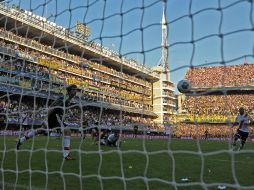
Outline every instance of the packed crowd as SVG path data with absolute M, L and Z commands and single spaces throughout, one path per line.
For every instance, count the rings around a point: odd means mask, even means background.
M 226 115 L 236 115 L 238 112 L 239 107 L 244 107 L 248 110 L 254 107 L 253 106 L 254 98 L 254 94 L 245 94 L 223 95 L 218 95 L 196 96 L 188 96 L 183 103 L 182 106 L 187 112 L 188 113 L 201 115 L 202 114 L 213 115 L 211 114 Z
M 86 48 L 90 47 L 94 50 L 98 50 L 98 52 L 116 59 L 119 61 L 123 62 L 125 64 L 130 65 L 135 68 L 139 68 L 139 69 L 144 71 L 147 73 L 151 73 L 151 69 L 144 67 L 136 61 L 132 59 L 129 59 L 124 56 L 120 55 L 119 53 L 101 45 L 93 41 L 88 42 L 87 40 L 87 36 L 84 36 L 79 33 L 73 31 L 65 28 L 56 24 L 56 23 L 51 22 L 44 17 L 42 17 L 38 15 L 34 15 L 31 11 L 27 11 L 19 8 L 19 7 L 14 5 L 11 7 L 7 6 L 9 5 L 1 2 L 0 7 L 3 9 L 8 12 L 10 11 L 12 15 L 20 19 L 23 19 L 30 23 L 40 27 L 46 30 L 50 33 L 61 35 L 66 38 L 67 38 L 71 41 L 77 42 L 82 46 L 86 45 L 85 46 Z M 40 46 L 40 44 L 37 45 Z M 44 47 L 47 48 L 47 46 Z M 75 57 L 74 55 L 73 58 Z
M 102 72 L 99 74 L 105 73 L 109 75 L 114 75 L 118 77 L 129 81 L 133 81 L 141 84 L 146 86 L 150 86 L 150 84 L 144 80 L 124 73 L 118 71 L 112 68 L 108 67 L 96 62 L 98 62 L 101 60 L 90 60 L 71 54 L 65 52 L 64 50 L 56 49 L 50 46 L 44 45 L 40 43 L 33 39 L 24 38 L 24 37 L 15 34 L 11 32 L 7 31 L 3 28 L 0 28 L 0 38 L 13 40 L 17 42 L 17 44 L 27 45 L 28 47 L 30 46 L 40 51 L 35 52 L 34 50 L 35 55 L 41 54 L 39 52 L 43 53 L 52 54 L 58 57 L 62 57 L 62 58 L 71 62 L 72 62 L 71 66 L 75 67 L 75 62 L 79 70 L 83 65 L 87 65 L 99 72 Z M 18 49 L 18 45 L 14 45 L 17 47 Z
M 149 98 L 143 94 L 144 89 L 139 93 L 129 90 L 122 89 L 117 86 L 114 86 L 100 82 L 96 80 L 96 76 L 93 76 L 93 80 L 82 80 L 82 78 L 69 73 L 62 70 L 51 70 L 46 67 L 27 62 L 22 62 L 18 60 L 11 61 L 6 58 L 1 58 L 1 68 L 5 68 L 14 71 L 16 70 L 21 71 L 24 73 L 32 74 L 34 78 L 32 78 L 30 87 L 42 90 L 55 89 L 58 93 L 59 89 L 54 83 L 50 83 L 42 80 L 38 80 L 38 77 L 44 77 L 44 78 L 58 83 L 79 84 L 81 88 L 85 88 L 94 89 L 98 91 L 98 93 L 92 93 L 94 97 L 102 101 L 106 101 L 110 103 L 121 104 L 132 107 L 143 108 L 150 111 L 151 106 L 149 106 Z
M 225 95 L 221 94 L 193 96 L 186 96 L 182 103 L 182 108 L 186 116 L 184 121 L 190 123 L 181 123 L 174 127 L 174 132 L 176 136 L 183 136 L 197 138 L 197 137 L 202 138 L 206 131 L 212 137 L 230 137 L 232 134 L 232 130 L 230 127 L 230 123 L 234 122 L 240 107 L 244 107 L 247 113 L 252 117 L 254 116 L 253 111 L 253 107 L 254 95 L 252 91 L 231 91 Z M 240 65 L 228 66 L 205 67 L 193 68 L 189 69 L 186 75 L 186 79 L 190 81 L 193 87 L 200 88 L 212 88 L 231 87 L 252 86 L 254 82 L 253 76 L 254 72 L 254 64 L 245 64 Z M 251 126 L 251 132 L 254 132 L 254 128 Z
M 137 102 L 137 99 L 131 100 L 132 99 L 126 100 L 125 97 L 121 97 L 116 94 L 112 92 L 104 93 L 106 92 L 97 91 L 99 92 L 93 91 L 85 91 L 81 93 L 83 97 L 88 96 L 89 99 L 93 101 L 110 103 L 113 104 L 122 105 L 134 108 L 142 109 L 147 110 L 151 110 L 153 106 L 149 106 L 149 104 L 144 104 L 141 102 Z M 8 83 L 8 84 L 19 83 L 22 87 L 23 88 L 31 88 L 35 90 L 36 92 L 41 91 L 41 92 L 51 90 L 52 92 L 61 93 L 64 91 L 64 86 L 60 86 L 56 84 L 38 80 L 32 79 L 33 80 L 27 79 L 25 79 L 21 77 L 15 77 L 15 81 L 14 78 L 11 78 L 11 81 L 6 81 L 6 79 L 9 79 L 9 75 L 5 73 L 1 73 L 0 80 L 2 75 L 3 76 L 5 77 L 3 82 Z
M 185 78 L 190 81 L 193 87 L 204 88 L 225 87 L 245 86 L 254 84 L 254 80 L 253 76 L 254 70 L 254 65 L 245 63 L 246 64 L 227 66 L 220 66 L 206 67 L 202 67 L 190 68 L 187 72 Z
M 7 98 L 4 101 L 3 98 L 0 102 L 0 110 L 1 114 L 5 114 L 6 116 L 6 123 L 15 124 L 19 124 L 30 125 L 35 122 L 36 123 L 41 123 L 42 121 L 42 117 L 45 116 L 45 112 L 42 111 L 45 106 L 44 102 L 38 101 L 34 105 L 32 100 L 28 101 L 25 103 L 19 100 L 6 100 Z
M 189 119 L 192 121 L 205 122 L 225 122 L 229 120 L 233 120 L 233 116 L 237 115 L 239 107 L 244 107 L 252 116 L 252 104 L 254 100 L 254 95 L 251 91 L 247 93 L 241 92 L 240 91 L 234 94 L 221 95 L 190 96 L 187 96 L 182 105 L 183 110 L 190 115 Z M 192 68 L 187 71 L 186 75 L 186 79 L 190 81 L 193 87 L 200 88 L 210 88 L 231 87 L 252 86 L 254 83 L 253 75 L 254 73 L 254 65 L 245 63 L 241 65 L 223 66 L 209 67 L 204 67 Z
M 97 107 L 87 107 L 82 110 L 79 106 L 75 106 L 77 107 L 72 107 L 66 110 L 65 121 L 73 123 L 80 124 L 84 121 L 87 121 L 89 126 L 100 125 L 101 127 L 110 128 L 112 127 L 121 129 L 121 127 L 126 128 L 132 129 L 134 125 L 143 125 L 148 126 L 155 130 L 161 129 L 160 126 L 156 125 L 150 117 L 144 117 L 140 115 L 123 112 L 121 116 L 120 111 L 116 112 L 115 110 L 106 109 L 102 109 Z M 21 125 L 28 126 L 33 124 L 38 125 L 45 121 L 50 102 L 49 102 L 47 106 L 46 100 L 41 99 L 37 99 L 35 101 L 27 96 L 25 100 L 19 99 L 8 99 L 8 98 L 0 100 L 0 114 L 3 114 L 7 116 L 7 120 L 4 122 L 11 124 L 15 124 L 19 127 L 21 123 Z
M 197 138 L 202 139 L 206 138 L 206 133 L 208 138 L 232 138 L 232 136 L 235 131 L 235 129 L 233 129 L 232 130 L 231 125 L 221 124 L 190 124 L 180 123 L 180 124 L 173 126 L 172 127 L 173 136 L 178 138 L 183 137 Z M 250 127 L 250 132 L 253 133 L 254 133 L 254 126 Z
M 194 114 L 188 114 L 184 117 L 183 121 L 185 122 L 189 122 L 206 123 L 222 123 L 233 122 L 235 120 L 236 116 L 237 115 L 228 115 L 212 114 L 198 114 L 200 115 Z
M 103 109 L 101 113 L 100 108 L 96 108 L 88 107 L 86 109 L 82 111 L 83 113 L 81 113 L 81 109 L 76 109 L 72 110 L 72 118 L 74 118 L 78 119 L 78 122 L 82 120 L 81 116 L 83 115 L 83 119 L 84 119 L 91 125 L 97 123 L 107 128 L 116 127 L 128 127 L 132 129 L 134 125 L 142 125 L 151 127 L 153 129 L 161 129 L 159 126 L 154 123 L 152 118 L 150 117 L 143 117 L 139 115 L 135 114 L 128 113 L 122 112 L 122 116 L 119 110 L 118 112 L 111 110 L 107 109 Z
M 59 70 L 74 73 L 69 81 L 76 84 L 81 85 L 83 80 L 87 80 L 91 83 L 92 80 L 96 81 L 100 84 L 110 84 L 118 87 L 119 86 L 124 89 L 130 90 L 136 93 L 141 92 L 147 95 L 151 94 L 151 84 L 145 81 L 144 80 L 145 84 L 139 85 L 135 83 L 131 83 L 130 79 L 123 77 L 128 74 L 126 74 L 118 72 L 119 79 L 111 75 L 118 71 L 116 71 L 112 69 L 97 63 L 86 60 L 86 63 L 91 63 L 90 67 L 84 66 L 86 64 L 79 64 L 71 63 L 61 59 L 51 56 L 47 56 L 44 52 L 40 52 L 25 48 L 16 44 L 6 43 L 3 39 L 0 43 L 2 47 L 10 48 L 18 51 L 17 55 L 22 58 L 28 59 L 29 61 L 36 62 L 41 65 L 46 66 L 52 70 L 51 75 L 54 75 L 54 72 Z M 138 78 L 136 80 L 142 80 Z

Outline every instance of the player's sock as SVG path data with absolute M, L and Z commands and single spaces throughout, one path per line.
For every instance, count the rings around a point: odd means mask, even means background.
M 242 140 L 241 145 L 239 149 L 240 150 L 242 150 L 244 146 L 245 142 L 243 141 Z
M 236 145 L 237 140 L 239 139 L 238 136 L 235 135 L 232 145 L 233 146 L 235 147 Z
M 16 149 L 19 150 L 21 145 L 20 139 L 19 138 L 16 144 Z
M 68 155 L 69 157 L 70 151 L 70 136 L 64 136 L 64 143 L 63 141 L 64 150 L 63 155 L 65 159 Z
M 235 151 L 236 149 L 236 143 L 235 139 L 234 139 L 231 145 L 232 150 Z
M 20 147 L 23 142 L 24 142 L 35 135 L 37 133 L 33 130 L 32 130 L 28 132 L 28 134 L 23 136 L 19 138 L 17 144 L 16 143 L 16 148 L 19 150 Z

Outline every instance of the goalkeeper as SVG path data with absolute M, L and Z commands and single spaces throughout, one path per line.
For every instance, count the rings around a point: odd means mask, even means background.
M 78 90 L 76 85 L 71 85 L 66 88 L 67 92 L 65 96 L 59 98 L 52 103 L 48 111 L 48 123 L 41 128 L 34 130 L 29 131 L 27 135 L 22 137 L 18 139 L 16 146 L 17 150 L 19 150 L 21 145 L 22 144 L 30 138 L 38 134 L 44 134 L 48 132 L 53 129 L 61 129 L 64 135 L 63 146 L 63 156 L 65 160 L 73 160 L 73 159 L 70 155 L 70 141 L 71 131 L 69 127 L 65 127 L 62 123 L 66 109 L 71 104 L 71 100 L 76 96 L 77 90 Z

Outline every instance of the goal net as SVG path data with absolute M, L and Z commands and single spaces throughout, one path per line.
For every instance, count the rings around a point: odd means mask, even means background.
M 194 0 L 145 0 L 140 1 L 88 0 L 84 1 L 72 0 L 65 1 L 55 0 L 7 0 L 0 3 L 0 189 L 67 189 L 91 189 L 96 190 L 121 189 L 125 190 L 180 189 L 206 190 L 217 189 L 254 189 L 253 174 L 254 138 L 253 134 L 254 68 L 253 62 L 254 48 L 253 0 L 210 1 Z

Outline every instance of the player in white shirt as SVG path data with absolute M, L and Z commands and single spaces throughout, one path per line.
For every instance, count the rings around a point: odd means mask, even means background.
M 111 133 L 107 138 L 107 145 L 110 146 L 115 146 L 116 148 L 117 144 L 118 140 L 119 140 L 119 136 L 118 132 L 113 132 L 115 133 Z
M 238 125 L 238 127 L 237 131 L 234 136 L 234 139 L 232 145 L 235 150 L 236 143 L 239 138 L 241 141 L 240 151 L 242 149 L 243 149 L 245 143 L 247 139 L 249 134 L 249 130 L 248 127 L 253 120 L 247 113 L 246 114 L 244 108 L 240 107 L 242 108 L 239 108 L 239 114 L 236 118 L 235 122 L 233 123 L 232 128 L 237 125 Z

